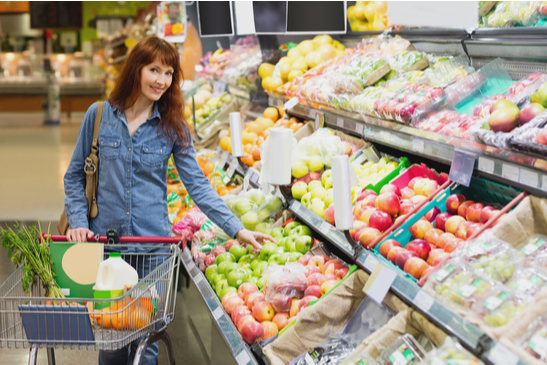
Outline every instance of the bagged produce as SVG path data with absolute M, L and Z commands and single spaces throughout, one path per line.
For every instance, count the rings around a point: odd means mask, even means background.
M 292 298 L 300 298 L 304 297 L 304 293 L 308 286 L 308 281 L 306 275 L 306 270 L 304 266 L 297 262 L 287 262 L 284 266 L 278 265 L 273 265 L 265 269 L 262 276 L 266 278 L 263 292 L 265 296 L 266 301 L 271 303 L 276 312 L 289 312 Z
M 242 222 L 245 227 L 250 230 L 254 230 L 258 224 L 270 219 L 273 216 L 282 209 L 282 202 L 279 197 L 269 194 L 265 194 L 262 190 L 256 189 L 252 189 L 237 196 L 232 196 L 226 199 L 226 203 L 230 209 Z

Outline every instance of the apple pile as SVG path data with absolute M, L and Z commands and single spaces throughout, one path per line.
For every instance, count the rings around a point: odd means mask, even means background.
M 354 170 L 359 180 L 359 184 L 362 189 L 365 189 L 368 185 L 377 183 L 379 181 L 389 174 L 392 171 L 396 169 L 399 165 L 398 161 L 393 161 L 387 157 L 382 157 L 378 162 L 368 161 L 362 165 L 353 165 Z
M 380 191 L 379 196 L 372 190 L 365 190 L 358 197 L 355 205 L 353 211 L 354 216 L 360 221 L 359 228 L 353 231 L 353 238 L 364 246 L 366 246 L 374 241 L 398 219 L 402 219 L 407 214 L 417 205 L 426 200 L 428 196 L 438 189 L 439 185 L 436 181 L 428 178 L 420 177 L 415 177 L 409 183 L 407 187 L 400 189 L 394 184 L 386 184 Z
M 324 171 L 322 174 L 315 172 L 310 173 L 304 178 L 297 180 L 292 186 L 291 190 L 293 198 L 298 200 L 305 206 L 324 219 L 324 213 L 327 208 L 333 204 L 332 173 L 330 169 Z
M 272 195 L 266 195 L 261 189 L 251 189 L 245 193 L 226 201 L 226 203 L 229 208 L 241 221 L 245 227 L 250 230 L 256 230 L 257 225 L 269 219 L 280 210 L 282 206 L 282 202 L 279 197 Z
M 333 288 L 341 280 L 347 275 L 348 269 L 336 259 L 331 259 L 327 256 L 315 256 L 307 254 L 298 258 L 298 262 L 306 268 L 306 278 L 301 283 L 289 282 L 279 284 L 285 289 L 289 286 L 291 293 L 298 292 L 298 297 L 292 297 L 284 293 L 279 287 L 275 288 L 268 286 L 269 290 L 277 290 L 271 302 L 267 301 L 267 296 L 254 284 L 249 282 L 241 284 L 236 291 L 230 291 L 221 298 L 223 307 L 232 319 L 245 341 L 250 344 L 273 337 L 281 330 L 290 323 L 299 312 L 308 306 L 311 301 L 320 298 Z M 297 291 L 292 289 L 298 287 Z

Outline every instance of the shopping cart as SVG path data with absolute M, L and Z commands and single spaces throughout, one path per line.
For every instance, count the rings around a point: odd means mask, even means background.
M 49 365 L 55 364 L 54 349 L 117 350 L 142 337 L 133 364 L 139 364 L 147 347 L 158 340 L 163 340 L 166 346 L 169 364 L 175 364 L 172 344 L 166 329 L 174 318 L 180 261 L 180 237 L 119 237 L 119 244 L 109 244 L 104 246 L 105 260 L 111 252 L 120 252 L 123 259 L 137 269 L 140 281 L 121 297 L 110 299 L 98 299 L 66 298 L 70 303 L 51 303 L 52 299 L 45 296 L 45 291 L 41 283 L 31 286 L 29 294 L 23 290 L 22 282 L 24 275 L 23 266 L 16 270 L 0 287 L 0 348 L 30 348 L 29 365 L 36 364 L 38 348 L 46 348 Z M 91 242 L 111 243 L 110 237 L 97 235 Z M 50 235 L 53 242 L 67 242 L 66 237 Z M 150 252 L 134 251 L 146 247 Z M 163 247 L 159 243 L 171 245 Z M 143 242 L 147 244 L 134 245 Z

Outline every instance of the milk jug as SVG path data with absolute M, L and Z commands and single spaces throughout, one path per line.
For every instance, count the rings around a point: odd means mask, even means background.
M 138 283 L 138 274 L 136 270 L 124 260 L 121 258 L 121 254 L 117 252 L 112 252 L 108 259 L 100 263 L 98 270 L 96 283 L 93 288 L 94 292 L 94 298 L 99 299 L 108 299 L 120 297 L 124 294 L 124 285 L 134 285 Z M 109 305 L 109 303 L 97 303 L 96 308 L 104 307 Z

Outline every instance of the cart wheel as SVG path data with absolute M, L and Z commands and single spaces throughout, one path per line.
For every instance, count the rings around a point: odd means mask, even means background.
M 141 360 L 148 346 L 157 341 L 161 339 L 165 343 L 167 352 L 168 362 L 171 365 L 175 365 L 175 361 L 174 356 L 172 344 L 169 334 L 164 330 L 154 333 L 148 333 L 140 342 L 136 352 L 134 360 L 133 365 L 141 365 Z
M 37 346 L 31 346 L 29 353 L 29 360 L 28 364 L 31 365 L 35 365 L 37 364 L 38 348 Z

